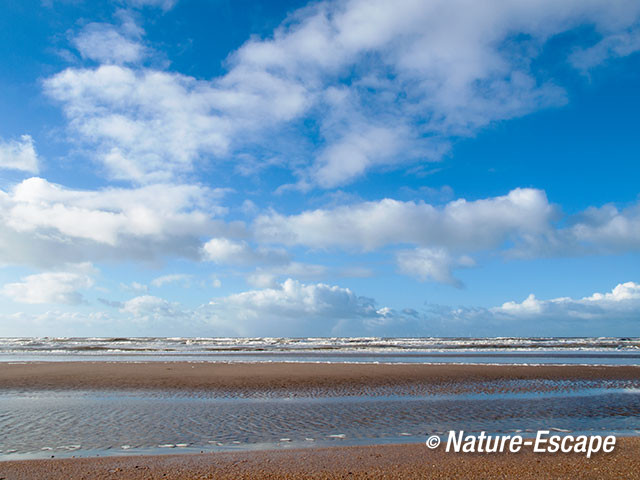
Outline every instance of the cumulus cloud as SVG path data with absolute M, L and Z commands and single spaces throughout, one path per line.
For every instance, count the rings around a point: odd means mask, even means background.
M 76 334 L 87 331 L 89 335 L 122 335 L 124 331 L 129 335 L 195 335 L 324 336 L 355 335 L 388 336 L 406 336 L 495 335 L 496 328 L 504 335 L 528 336 L 555 335 L 575 336 L 577 332 L 586 336 L 613 335 L 632 335 L 639 329 L 640 299 L 640 284 L 632 281 L 619 284 L 609 292 L 597 293 L 581 298 L 562 297 L 543 300 L 532 294 L 522 302 L 510 301 L 494 308 L 472 307 L 453 307 L 428 304 L 420 311 L 406 309 L 401 311 L 379 306 L 374 299 L 360 296 L 348 288 L 320 283 L 306 284 L 289 279 L 273 287 L 246 291 L 219 298 L 197 308 L 189 308 L 152 295 L 137 296 L 123 303 L 102 301 L 112 307 L 119 308 L 117 316 L 94 310 L 90 315 L 79 312 L 63 312 L 53 311 L 35 315 L 22 313 L 0 315 L 0 325 L 5 334 L 24 335 L 26 331 L 14 328 L 17 324 L 44 335 Z M 76 300 L 67 290 L 58 295 L 50 294 L 46 302 Z M 47 281 L 47 292 L 52 285 L 74 283 L 61 275 L 55 282 Z M 42 304 L 43 296 L 35 293 L 28 295 L 24 297 Z M 76 289 L 85 288 L 86 283 L 78 281 Z M 26 277 L 22 283 L 38 283 Z
M 498 329 L 506 335 L 575 335 L 577 330 L 583 335 L 629 335 L 629 331 L 637 331 L 640 308 L 640 284 L 633 282 L 621 283 L 607 293 L 596 293 L 587 297 L 576 299 L 566 297 L 539 301 L 533 294 L 520 303 L 511 301 L 494 308 L 440 306 L 430 304 L 420 311 L 408 309 L 400 311 L 378 305 L 374 299 L 360 296 L 348 288 L 320 283 L 306 284 L 289 279 L 275 286 L 247 291 L 215 299 L 211 303 L 192 310 L 184 309 L 159 298 L 146 296 L 134 298 L 125 310 L 139 318 L 153 318 L 157 321 L 173 319 L 186 324 L 198 324 L 202 330 L 218 335 L 311 336 L 351 335 L 402 336 L 459 335 L 461 331 L 466 335 L 486 335 Z
M 149 295 L 142 295 L 131 299 L 125 302 L 120 310 L 123 313 L 131 315 L 133 318 L 142 320 L 157 319 L 162 319 L 176 316 L 182 313 L 179 309 L 177 304 L 171 303 L 161 298 Z
M 344 322 L 357 321 L 359 325 L 385 322 L 393 315 L 391 310 L 378 308 L 374 300 L 369 298 L 358 296 L 348 288 L 323 284 L 303 284 L 289 278 L 277 287 L 246 291 L 215 300 L 201 313 L 214 326 L 234 329 L 238 335 L 251 335 L 260 334 L 265 335 L 328 334 L 341 326 Z
M 423 159 L 438 159 L 447 149 L 451 136 L 472 135 L 488 123 L 519 116 L 544 107 L 565 103 L 564 91 L 552 82 L 538 79 L 531 64 L 548 38 L 586 23 L 608 32 L 623 29 L 637 21 L 640 8 L 630 2 L 616 2 L 614 9 L 609 2 L 505 2 L 491 6 L 470 1 L 395 2 L 352 0 L 341 2 L 322 2 L 297 12 L 268 38 L 250 40 L 234 54 L 234 68 L 260 72 L 273 72 L 283 78 L 297 78 L 314 98 L 313 106 L 322 112 L 320 132 L 324 141 L 303 181 L 330 187 L 346 183 L 373 167 Z M 511 40 L 520 35 L 520 42 Z
M 202 89 L 195 80 L 175 74 L 153 71 L 137 71 L 117 65 L 108 65 L 93 69 L 68 69 L 45 81 L 45 89 L 48 94 L 63 103 L 64 109 L 71 122 L 71 129 L 83 137 L 91 144 L 97 144 L 98 157 L 112 177 L 147 182 L 167 181 L 178 172 L 191 170 L 193 160 L 202 152 L 221 153 L 227 149 L 226 127 L 223 120 L 210 114 L 211 108 Z
M 462 267 L 470 267 L 475 265 L 474 260 L 467 256 L 461 256 L 455 259 L 446 249 L 440 248 L 418 248 L 413 250 L 402 250 L 396 253 L 396 259 L 399 270 L 405 274 L 417 277 L 423 281 L 432 280 L 441 283 L 451 284 L 458 287 L 462 286 L 461 282 L 453 276 L 452 269 Z
M 119 310 L 119 315 L 116 321 L 118 327 L 114 332 L 128 331 L 135 335 L 198 336 L 205 334 L 213 336 L 218 335 L 218 332 L 212 331 L 210 324 L 202 314 L 203 308 L 193 309 L 184 306 L 176 302 L 172 302 L 160 297 L 149 295 L 141 295 L 124 302 Z M 223 334 L 229 334 L 235 329 L 230 325 Z
M 289 276 L 298 279 L 318 279 L 326 275 L 328 270 L 324 265 L 309 264 L 297 262 L 289 262 L 291 263 L 276 266 L 266 267 L 258 267 L 246 277 L 247 282 L 254 287 L 264 288 L 277 286 L 279 278 Z
M 530 294 L 525 300 L 519 303 L 514 301 L 507 302 L 499 307 L 495 307 L 489 310 L 499 318 L 505 316 L 521 319 L 551 319 L 560 321 L 564 319 L 592 320 L 597 319 L 601 320 L 608 319 L 613 321 L 632 318 L 638 320 L 640 313 L 640 284 L 633 282 L 625 282 L 614 287 L 611 292 L 603 293 L 595 293 L 590 296 L 578 299 L 564 297 L 546 300 L 538 300 L 534 294 Z
M 82 303 L 83 297 L 79 290 L 91 288 L 94 282 L 89 275 L 75 272 L 45 272 L 24 277 L 21 282 L 5 284 L 2 289 L 2 294 L 16 302 L 31 304 L 44 304 L 51 303 L 68 304 L 72 305 Z
M 581 56 L 591 58 L 620 56 L 632 51 L 640 8 L 635 1 L 582 0 L 525 2 L 508 1 L 490 6 L 469 0 L 397 1 L 350 0 L 318 2 L 295 12 L 267 38 L 252 38 L 229 56 L 227 73 L 209 80 L 145 68 L 105 65 L 95 68 L 69 68 L 44 81 L 46 92 L 61 104 L 70 122 L 71 131 L 82 140 L 113 177 L 147 183 L 180 176 L 213 157 L 221 160 L 259 147 L 266 155 L 256 161 L 269 162 L 275 154 L 296 158 L 291 165 L 301 188 L 317 186 L 332 188 L 352 181 L 372 169 L 440 159 L 455 138 L 474 135 L 486 125 L 566 102 L 565 91 L 544 73 L 538 74 L 534 62 L 549 38 L 584 25 L 591 26 L 603 37 L 602 45 Z M 133 45 L 123 49 L 126 60 L 137 58 L 138 52 Z M 572 58 L 573 65 L 586 65 L 577 52 Z M 98 60 L 113 62 L 107 53 L 93 55 Z M 301 141 L 314 136 L 318 142 Z M 300 166 L 299 158 L 311 158 Z M 172 6 L 168 1 L 152 3 Z
M 107 188 L 99 190 L 74 190 L 37 178 L 30 178 L 5 191 L 0 191 L 0 252 L 0 262 L 44 265 L 110 258 L 133 258 L 153 260 L 169 253 L 196 259 L 200 256 L 200 238 L 239 229 L 214 218 L 227 211 L 216 204 L 225 191 L 193 185 L 169 185 L 157 184 L 134 189 L 118 188 Z
M 217 263 L 231 265 L 279 264 L 289 264 L 290 258 L 286 251 L 281 249 L 271 249 L 259 247 L 256 249 L 252 248 L 246 241 L 237 241 L 226 238 L 213 238 L 204 244 L 203 249 L 203 255 L 205 259 Z
M 561 232 L 561 239 L 570 247 L 576 244 L 580 246 L 588 252 L 609 253 L 617 253 L 640 250 L 640 202 L 621 210 L 613 205 L 606 205 L 600 208 L 592 207 L 587 209 L 572 219 L 571 225 L 567 228 L 565 232 Z
M 138 28 L 130 29 L 118 29 L 114 25 L 101 23 L 90 23 L 84 27 L 80 33 L 73 39 L 73 43 L 83 57 L 102 63 L 112 64 L 133 63 L 140 61 L 143 57 L 145 48 L 138 40 L 139 32 Z M 126 33 L 133 34 L 135 38 L 130 38 Z
M 530 258 L 561 256 L 606 255 L 640 251 L 640 201 L 621 209 L 610 203 L 600 207 L 590 207 L 579 213 L 562 218 L 562 222 L 542 235 L 526 235 L 522 237 L 520 242 L 507 252 L 507 256 Z
M 299 245 L 316 249 L 342 249 L 364 252 L 391 246 L 414 245 L 415 249 L 400 249 L 394 253 L 399 272 L 425 280 L 429 280 L 461 286 L 453 274 L 454 269 L 473 266 L 475 261 L 469 256 L 482 251 L 499 252 L 509 258 L 562 257 L 597 254 L 602 255 L 640 251 L 640 202 L 623 209 L 610 205 L 589 208 L 572 216 L 563 216 L 556 206 L 550 204 L 543 191 L 534 189 L 514 189 L 506 195 L 470 201 L 458 199 L 439 206 L 421 202 L 386 199 L 307 211 L 287 216 L 273 211 L 256 217 L 253 226 L 254 235 L 261 242 L 292 246 Z
M 155 287 L 161 287 L 165 285 L 175 283 L 179 283 L 188 284 L 191 278 L 191 275 L 185 274 L 171 274 L 167 275 L 163 275 L 152 280 L 151 285 Z
M 621 336 L 636 335 L 640 328 L 640 284 L 633 282 L 619 284 L 608 293 L 597 293 L 581 298 L 562 297 L 549 299 L 538 299 L 535 294 L 531 294 L 521 302 L 507 301 L 503 305 L 490 308 L 465 306 L 457 307 L 429 304 L 410 320 L 399 326 L 408 335 L 439 335 L 494 336 L 496 331 L 505 336 Z
M 254 271 L 247 274 L 246 279 L 249 284 L 258 287 L 272 287 L 277 285 L 278 279 L 284 276 L 291 276 L 301 279 L 319 278 L 328 271 L 325 266 L 297 262 L 293 261 L 285 249 L 261 247 L 253 248 L 245 241 L 241 241 L 224 238 L 213 238 L 204 244 L 202 250 L 204 259 L 220 265 L 226 265 L 244 267 L 255 267 Z
M 68 69 L 45 81 L 45 91 L 52 97 L 61 102 L 69 120 L 71 129 L 97 150 L 99 159 L 113 178 L 132 180 L 144 183 L 165 181 L 193 170 L 195 164 L 205 156 L 221 157 L 228 153 L 232 134 L 262 127 L 270 122 L 285 121 L 296 115 L 305 101 L 301 87 L 264 75 L 233 77 L 225 77 L 216 86 L 181 74 L 150 70 L 138 70 L 116 65 L 104 65 L 94 69 Z
M 410 143 L 409 139 L 410 134 L 406 129 L 392 128 L 384 126 L 365 126 L 343 136 L 326 147 L 318 156 L 313 169 L 312 177 L 321 187 L 330 188 L 345 184 L 356 178 L 361 176 L 374 165 L 392 163 L 395 157 L 405 157 Z
M 124 236 L 164 236 L 176 231 L 183 232 L 206 232 L 207 215 L 193 207 L 203 206 L 207 196 L 215 193 L 199 186 L 156 185 L 135 189 L 111 188 L 99 191 L 84 191 L 67 189 L 40 178 L 30 178 L 15 186 L 10 193 L 3 193 L 3 215 L 7 225 L 18 231 L 34 231 L 38 229 L 50 229 L 67 236 L 91 240 L 115 246 Z
M 35 173 L 39 172 L 39 166 L 38 157 L 35 149 L 33 140 L 30 135 L 21 135 L 20 140 L 0 141 L 0 169 L 7 169 L 18 170 L 26 172 Z
M 536 189 L 514 189 L 506 195 L 473 201 L 458 199 L 440 207 L 421 202 L 406 202 L 390 199 L 337 207 L 332 209 L 319 209 L 288 216 L 273 212 L 256 218 L 254 225 L 257 238 L 265 242 L 273 242 L 288 245 L 303 245 L 315 248 L 342 247 L 369 250 L 388 245 L 408 243 L 428 247 L 440 247 L 455 250 L 475 250 L 499 246 L 508 239 L 515 239 L 524 235 L 541 235 L 548 231 L 555 210 L 549 203 L 544 192 Z

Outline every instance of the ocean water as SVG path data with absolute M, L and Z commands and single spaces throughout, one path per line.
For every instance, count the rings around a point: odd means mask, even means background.
M 524 388 L 498 393 L 474 393 L 409 395 L 405 394 L 356 396 L 273 396 L 260 393 L 244 397 L 220 396 L 213 392 L 71 391 L 0 391 L 0 460 L 76 456 L 178 453 L 322 446 L 421 442 L 430 434 L 445 435 L 450 429 L 474 433 L 484 431 L 493 434 L 519 433 L 524 436 L 535 436 L 535 430 L 544 429 L 564 434 L 571 433 L 637 435 L 640 431 L 640 384 L 633 386 L 613 383 L 603 387 L 585 385 L 569 390 Z
M 396 363 L 438 363 L 565 364 L 640 365 L 640 338 L 597 337 L 555 338 L 435 338 L 386 338 L 372 337 L 350 338 L 136 338 L 0 338 L 0 362 L 23 361 L 168 361 L 271 362 L 276 361 L 299 362 L 363 362 Z

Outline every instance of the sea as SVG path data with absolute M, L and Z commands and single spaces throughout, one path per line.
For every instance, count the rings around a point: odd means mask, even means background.
M 575 364 L 598 365 L 640 365 L 640 337 L 631 337 L 534 337 L 465 338 L 459 337 L 392 338 L 372 337 L 348 338 L 288 338 L 274 337 L 238 338 L 161 338 L 155 337 L 81 338 L 25 337 L 21 338 L 0 338 L 0 362 L 45 361 L 116 361 L 273 362 L 441 363 L 488 364 Z
M 357 395 L 328 390 L 292 392 L 265 389 L 244 392 L 135 390 L 72 390 L 0 388 L 0 460 L 144 454 L 184 453 L 423 442 L 430 434 L 445 437 L 450 430 L 501 435 L 533 436 L 541 428 L 560 435 L 640 435 L 640 378 L 625 380 L 534 380 L 506 379 L 472 389 L 441 389 L 369 388 Z M 640 338 L 589 337 L 559 338 L 378 338 L 60 338 L 45 337 L 39 338 L 0 338 L 0 368 L 11 363 L 77 361 L 136 362 L 162 361 L 211 362 L 272 362 L 474 364 L 640 366 Z

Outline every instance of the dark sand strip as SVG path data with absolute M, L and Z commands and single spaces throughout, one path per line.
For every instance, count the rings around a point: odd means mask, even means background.
M 0 462 L 0 479 L 13 480 L 44 478 L 52 480 L 86 479 L 125 479 L 129 480 L 154 479 L 255 479 L 268 478 L 299 479 L 303 478 L 324 479 L 348 478 L 353 479 L 496 479 L 636 479 L 640 478 L 640 438 L 619 438 L 614 452 L 597 454 L 589 459 L 580 454 L 535 454 L 529 450 L 513 454 L 459 454 L 445 453 L 443 446 L 433 452 L 421 444 L 357 447 L 344 447 L 275 451 L 186 455 L 58 459 Z
M 36 362 L 21 364 L 0 364 L 0 388 L 9 389 L 119 389 L 250 390 L 259 389 L 280 391 L 324 389 L 366 394 L 366 388 L 423 385 L 438 386 L 453 393 L 460 384 L 491 382 L 502 380 L 627 380 L 640 381 L 640 367 L 628 366 L 553 366 L 474 365 L 352 364 L 280 363 L 203 363 L 169 362 L 128 363 L 120 362 Z

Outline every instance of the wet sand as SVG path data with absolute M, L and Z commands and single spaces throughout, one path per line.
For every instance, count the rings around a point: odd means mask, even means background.
M 0 479 L 157 479 L 190 479 L 211 478 L 232 479 L 275 478 L 526 478 L 592 478 L 597 479 L 640 478 L 640 437 L 620 438 L 612 454 L 597 454 L 589 460 L 580 454 L 535 454 L 528 450 L 515 454 L 456 454 L 444 452 L 444 447 L 431 451 L 422 444 L 388 445 L 196 454 L 0 461 Z M 640 367 L 562 366 L 464 365 L 267 363 L 241 364 L 166 362 L 129 363 L 115 362 L 20 363 L 0 365 L 0 389 L 102 390 L 139 389 L 194 391 L 203 390 L 227 391 L 237 393 L 259 390 L 284 393 L 300 392 L 314 394 L 369 395 L 402 387 L 404 393 L 431 391 L 502 391 L 506 388 L 568 388 L 579 382 L 602 382 L 603 386 L 621 382 L 637 383 L 640 379 Z M 505 387 L 505 383 L 513 380 L 535 380 L 524 387 L 515 382 Z M 536 380 L 550 380 L 550 384 Z
M 487 479 L 492 478 L 543 479 L 552 478 L 575 479 L 640 479 L 640 438 L 618 438 L 614 453 L 598 453 L 588 460 L 583 454 L 534 454 L 530 449 L 514 454 L 460 454 L 446 453 L 442 445 L 436 450 L 429 450 L 422 444 L 326 448 L 251 452 L 153 456 L 59 459 L 0 462 L 0 478 L 10 480 L 45 478 L 52 480 L 85 479 L 124 479 L 131 480 L 154 479 L 248 479 L 271 478 L 294 479 L 302 478 L 325 479 L 347 478 L 352 479 L 407 479 L 414 478 L 437 479 Z
M 498 391 L 505 387 L 499 382 L 513 380 L 547 380 L 558 382 L 560 388 L 563 381 L 636 381 L 640 380 L 640 366 L 570 366 L 548 365 L 533 366 L 511 365 L 448 365 L 394 364 L 258 363 L 230 363 L 149 362 L 145 363 L 103 362 L 36 362 L 20 364 L 0 364 L 0 389 L 96 389 L 225 390 L 239 392 L 255 390 L 284 391 L 309 391 L 324 390 L 337 392 L 341 395 L 366 395 L 374 387 L 404 387 L 409 394 L 413 388 L 419 394 L 425 386 L 432 390 L 445 390 L 451 393 L 471 389 L 486 391 Z

